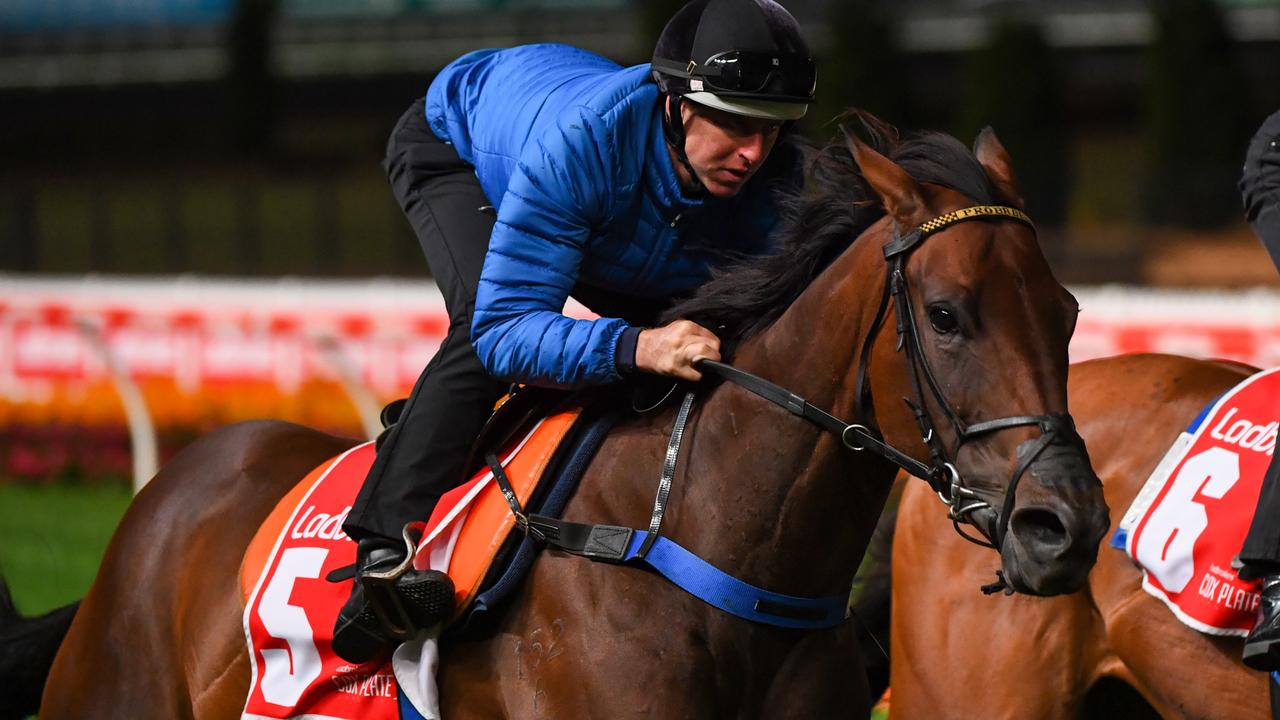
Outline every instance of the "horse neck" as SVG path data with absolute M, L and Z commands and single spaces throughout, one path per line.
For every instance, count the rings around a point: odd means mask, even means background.
M 780 592 L 804 595 L 832 594 L 846 590 L 883 506 L 894 472 L 875 458 L 854 458 L 834 435 L 740 388 L 725 383 L 707 399 L 692 435 L 688 466 L 690 497 L 686 507 L 697 511 L 681 530 L 692 534 L 705 558 L 748 580 Z M 839 257 L 792 305 L 774 325 L 740 346 L 734 365 L 773 381 L 844 419 L 853 414 L 856 356 L 877 307 L 884 271 L 878 243 L 863 240 Z

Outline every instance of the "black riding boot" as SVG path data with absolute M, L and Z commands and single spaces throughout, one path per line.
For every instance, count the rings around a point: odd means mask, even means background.
M 405 544 L 392 542 L 384 538 L 374 537 L 360 540 L 357 549 L 355 576 L 351 595 L 339 612 L 335 625 L 332 647 L 339 656 L 349 662 L 361 664 L 387 654 L 400 642 L 445 620 L 453 608 L 454 585 L 447 575 L 436 570 L 418 571 L 412 568 L 402 569 L 407 557 Z
M 1243 661 L 1248 667 L 1262 671 L 1273 671 L 1280 670 L 1280 575 L 1272 575 L 1263 576 L 1261 594 L 1256 622 L 1246 639 L 1243 652 Z

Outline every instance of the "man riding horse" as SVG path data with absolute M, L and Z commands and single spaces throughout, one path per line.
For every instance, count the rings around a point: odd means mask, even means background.
M 1252 525 L 1240 553 L 1240 576 L 1247 578 L 1261 578 L 1262 589 L 1257 622 L 1246 640 L 1243 656 L 1245 664 L 1259 670 L 1280 671 L 1280 520 L 1280 464 L 1274 456 L 1266 474 Z M 1280 270 L 1280 112 L 1275 112 L 1264 122 L 1250 143 L 1240 184 L 1247 219 L 1269 252 L 1276 266 Z
M 719 339 L 712 331 L 686 320 L 646 328 L 672 298 L 689 293 L 729 258 L 769 252 L 776 191 L 797 188 L 802 180 L 799 153 L 789 139 L 793 121 L 803 117 L 814 98 L 816 69 L 796 19 L 773 0 L 694 0 L 677 12 L 659 37 L 651 64 L 624 68 L 594 54 L 559 44 L 470 52 L 447 66 L 401 119 L 390 137 L 385 164 L 394 194 L 414 229 L 449 309 L 450 329 L 384 441 L 343 529 L 358 542 L 355 585 L 335 624 L 333 647 L 347 661 L 364 662 L 387 652 L 394 642 L 380 627 L 362 580 L 400 565 L 407 551 L 400 535 L 404 524 L 429 517 L 441 495 L 462 481 L 467 452 L 495 403 L 511 382 L 565 388 L 608 384 L 638 371 L 697 381 L 697 361 L 719 359 Z M 406 573 L 396 588 L 421 600 L 423 628 L 445 619 L 452 608 L 454 586 L 443 572 Z M 570 294 L 602 316 L 595 320 L 572 320 L 561 313 Z

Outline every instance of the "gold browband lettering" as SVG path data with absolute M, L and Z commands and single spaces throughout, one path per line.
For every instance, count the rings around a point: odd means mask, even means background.
M 920 232 L 924 235 L 928 235 L 957 222 L 979 217 L 1000 217 L 1009 218 L 1024 223 L 1034 231 L 1035 227 L 1031 219 L 1022 211 L 1012 207 L 995 205 L 979 205 L 960 209 L 940 216 L 926 222 L 919 226 Z

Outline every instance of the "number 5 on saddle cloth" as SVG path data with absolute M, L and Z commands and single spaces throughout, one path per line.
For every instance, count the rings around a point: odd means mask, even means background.
M 354 666 L 338 658 L 330 649 L 332 620 L 349 593 L 350 585 L 326 581 L 327 577 L 349 577 L 356 546 L 341 531 L 342 522 L 374 457 L 374 443 L 365 443 L 317 467 L 280 502 L 254 537 L 242 565 L 242 589 L 245 599 L 244 625 L 251 659 L 252 682 L 244 716 L 256 718 L 287 718 L 305 715 L 341 718 L 395 718 L 397 698 L 407 697 L 429 718 L 434 707 L 434 684 L 423 690 L 422 673 L 409 666 L 410 683 L 403 693 L 386 660 Z M 498 604 L 512 591 L 534 559 L 533 540 L 509 533 L 516 523 L 487 469 L 441 501 L 417 561 L 447 569 L 454 578 L 459 610 L 449 632 L 459 632 L 476 617 Z M 614 420 L 606 402 L 585 411 L 566 402 L 562 394 L 531 390 L 518 393 L 492 421 L 485 435 L 502 448 L 500 454 L 522 502 L 558 514 L 567 502 L 576 481 Z M 411 622 L 414 610 L 404 605 L 385 614 L 394 623 Z M 548 474 L 568 480 L 535 488 L 537 478 Z

